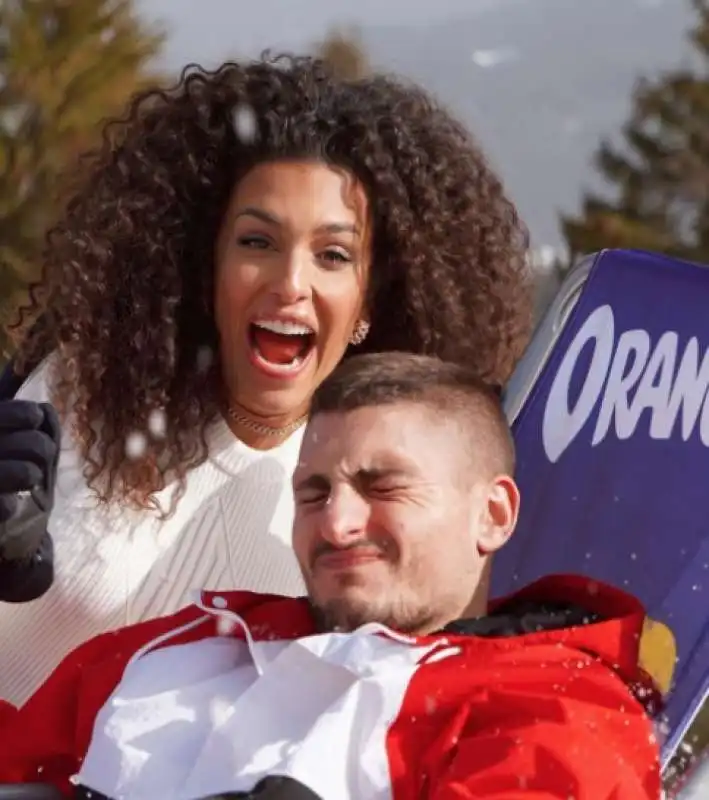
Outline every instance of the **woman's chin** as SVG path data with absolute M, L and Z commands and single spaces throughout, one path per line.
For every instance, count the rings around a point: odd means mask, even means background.
M 288 424 L 307 414 L 313 394 L 321 382 L 323 377 L 320 373 L 317 349 L 313 347 L 302 359 L 288 365 L 277 364 L 267 361 L 257 350 L 252 349 L 238 371 L 235 382 L 238 388 L 232 400 L 236 407 L 248 415 L 275 427 Z
M 232 406 L 232 412 L 241 413 L 255 421 L 260 421 L 267 425 L 274 427 L 284 427 L 307 415 L 313 391 L 310 384 L 304 386 L 292 383 L 286 386 L 274 387 L 268 387 L 258 390 L 252 384 L 249 392 L 237 395 L 234 399 Z

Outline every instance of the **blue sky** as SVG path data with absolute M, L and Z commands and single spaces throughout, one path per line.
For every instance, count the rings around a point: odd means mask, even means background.
M 267 47 L 306 47 L 334 25 L 424 25 L 464 15 L 469 18 L 492 4 L 513 6 L 529 0 L 258 0 L 254 2 L 243 0 L 138 0 L 138 7 L 147 19 L 161 21 L 167 27 L 170 37 L 165 53 L 165 64 L 176 69 L 193 60 L 205 64 L 240 55 L 254 56 Z

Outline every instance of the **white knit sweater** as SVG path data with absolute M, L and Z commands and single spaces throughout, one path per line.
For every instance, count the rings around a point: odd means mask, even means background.
M 82 477 L 81 460 L 68 431 L 64 431 L 55 502 L 49 528 L 55 543 L 56 578 L 53 587 L 38 601 L 20 605 L 0 604 L 0 697 L 16 704 L 24 701 L 72 648 L 99 633 L 177 610 L 191 601 L 190 593 L 197 588 L 221 589 L 234 588 L 295 595 L 303 592 L 300 574 L 290 546 L 293 509 L 290 478 L 297 462 L 302 428 L 276 449 L 256 452 L 237 440 L 222 419 L 209 435 L 210 459 L 189 474 L 186 490 L 173 516 L 161 523 L 156 514 L 97 506 Z M 16 397 L 38 401 L 48 400 L 47 367 L 43 366 L 27 381 Z M 174 485 L 159 495 L 166 503 Z

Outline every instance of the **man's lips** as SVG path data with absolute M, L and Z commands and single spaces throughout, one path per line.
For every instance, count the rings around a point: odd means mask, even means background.
M 384 557 L 379 549 L 367 547 L 363 548 L 357 548 L 338 550 L 327 550 L 316 557 L 315 562 L 315 566 L 319 568 L 332 569 L 346 569 L 380 560 Z

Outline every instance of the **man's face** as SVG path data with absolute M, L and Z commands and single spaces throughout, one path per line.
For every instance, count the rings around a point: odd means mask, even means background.
M 317 414 L 307 428 L 294 481 L 295 501 L 294 546 L 312 602 L 322 615 L 325 627 L 351 630 L 364 623 L 376 621 L 403 632 L 420 633 L 436 629 L 465 612 L 479 583 L 485 558 L 480 549 L 495 550 L 511 532 L 517 512 L 503 486 L 472 466 L 462 430 L 455 419 L 442 419 L 423 406 L 401 403 L 346 412 Z

